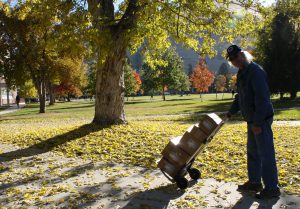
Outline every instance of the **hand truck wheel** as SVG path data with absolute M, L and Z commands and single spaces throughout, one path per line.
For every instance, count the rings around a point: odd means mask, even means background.
M 197 179 L 201 178 L 201 173 L 198 169 L 194 168 L 192 168 L 188 170 L 188 172 L 190 176 L 193 180 L 199 180 Z
M 176 177 L 178 178 L 174 179 L 178 187 L 179 188 L 183 190 L 187 188 L 188 186 L 188 180 L 186 178 L 182 177 Z

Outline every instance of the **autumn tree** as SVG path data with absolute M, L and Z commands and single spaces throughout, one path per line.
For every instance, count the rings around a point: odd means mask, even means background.
M 224 92 L 226 88 L 226 77 L 223 75 L 218 75 L 215 79 L 216 96 L 217 99 L 217 97 L 218 92 L 223 92 L 223 93 L 222 100 L 224 96 Z
M 257 0 L 234 1 L 230 0 L 219 1 L 217 2 L 204 0 L 188 1 L 175 1 L 125 0 L 116 9 L 113 0 L 73 0 L 68 1 L 58 0 L 28 0 L 26 1 L 18 1 L 20 5 L 24 5 L 22 12 L 16 12 L 23 18 L 21 26 L 30 25 L 29 35 L 24 36 L 33 48 L 25 53 L 33 62 L 27 62 L 35 72 L 32 79 L 37 87 L 41 101 L 45 99 L 46 76 L 49 62 L 56 57 L 56 53 L 59 46 L 64 47 L 69 43 L 74 44 L 81 36 L 75 32 L 81 31 L 82 27 L 86 29 L 86 36 L 90 42 L 97 57 L 96 88 L 96 100 L 94 122 L 103 125 L 117 124 L 126 122 L 124 110 L 124 96 L 125 92 L 124 81 L 124 66 L 127 51 L 134 52 L 142 46 L 144 56 L 151 68 L 162 63 L 162 60 L 155 55 L 167 50 L 170 46 L 172 41 L 179 43 L 186 47 L 191 48 L 201 54 L 212 56 L 216 54 L 214 47 L 217 43 L 215 37 L 221 37 L 219 41 L 233 42 L 235 37 L 240 37 L 243 43 L 248 42 L 248 36 L 253 34 L 260 22 L 248 11 L 258 6 Z M 56 34 L 64 34 L 60 42 L 56 42 L 54 36 L 56 29 L 61 27 L 70 18 L 77 21 L 70 21 L 69 27 L 76 26 L 76 30 Z M 244 15 L 239 17 L 229 8 L 232 4 L 237 4 L 245 8 Z M 40 111 L 44 112 L 44 103 L 42 101 Z M 59 45 L 54 43 L 64 43 Z M 33 56 L 34 52 L 38 56 Z
M 229 82 L 229 85 L 230 89 L 234 90 L 235 92 L 237 89 L 237 75 L 236 74 L 232 76 Z
M 37 96 L 37 91 L 32 81 L 30 80 L 26 81 L 25 80 L 24 84 L 20 85 L 19 88 L 18 92 L 21 97 L 25 98 L 25 102 L 28 97 L 28 99 L 32 98 L 36 98 Z
M 195 87 L 198 93 L 199 91 L 201 100 L 202 100 L 202 93 L 207 92 L 208 92 L 208 89 L 212 84 L 214 80 L 214 76 L 212 72 L 210 71 L 209 70 L 206 64 L 204 59 L 201 57 L 200 56 L 199 62 L 195 67 L 192 73 L 190 80 L 192 81 L 194 89 Z
M 242 34 L 242 38 L 247 39 L 247 34 L 251 34 L 255 29 L 254 16 L 250 13 L 237 20 L 235 13 L 229 9 L 230 4 L 238 4 L 248 9 L 255 6 L 257 2 L 252 0 L 241 1 L 235 1 L 227 0 L 215 2 L 198 0 L 194 1 L 168 1 L 130 0 L 122 1 L 119 8 L 115 8 L 114 0 L 87 0 L 88 4 L 88 10 L 92 17 L 92 23 L 95 34 L 93 41 L 97 46 L 97 49 L 100 54 L 97 67 L 96 101 L 94 122 L 103 125 L 125 123 L 124 102 L 125 87 L 124 86 L 124 67 L 127 49 L 134 53 L 142 44 L 144 47 L 144 56 L 147 61 L 150 61 L 151 65 L 159 64 L 162 60 L 152 59 L 153 55 L 170 48 L 171 41 L 180 42 L 185 46 L 191 48 L 200 53 L 212 56 L 215 54 L 214 47 L 216 43 L 215 37 L 219 36 L 225 41 L 232 42 L 234 38 Z
M 9 7 L 9 5 L 1 3 L 0 14 L 3 30 L 1 30 L 2 36 L 8 39 L 2 42 L 8 43 L 8 50 L 3 51 L 8 55 L 0 55 L 6 57 L 10 58 L 3 63 L 8 63 L 9 59 L 15 66 L 14 68 L 6 68 L 7 75 L 13 79 L 19 82 L 31 79 L 37 90 L 40 103 L 40 113 L 44 113 L 46 105 L 46 92 L 49 87 L 51 89 L 51 82 L 56 79 L 57 64 L 60 60 L 65 58 L 80 59 L 84 50 L 81 40 L 79 31 L 81 31 L 81 20 L 78 16 L 80 12 L 73 10 L 73 3 L 70 1 L 53 0 L 39 1 L 19 1 L 15 7 Z M 12 73 L 8 71 L 11 69 Z M 75 23 L 79 23 L 77 26 Z
M 84 64 L 82 59 L 74 59 L 64 57 L 56 60 L 54 69 L 51 69 L 56 73 L 55 78 L 58 79 L 51 82 L 57 82 L 55 86 L 54 87 L 54 91 L 57 95 L 61 96 L 66 97 L 69 102 L 72 96 L 78 97 L 82 95 L 82 90 L 80 89 L 85 89 L 87 85 L 87 80 L 85 72 L 86 72 L 86 67 L 88 67 Z
M 130 63 L 127 63 L 125 66 L 124 74 L 125 88 L 125 95 L 127 96 L 127 100 L 130 95 L 136 93 L 140 90 L 141 84 L 142 84 L 140 76 L 130 65 Z

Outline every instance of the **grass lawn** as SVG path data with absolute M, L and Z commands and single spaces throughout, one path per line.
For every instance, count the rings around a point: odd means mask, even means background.
M 4 106 L 0 106 L 0 111 L 7 109 L 9 107 Z
M 119 125 L 103 128 L 90 124 L 93 114 L 93 102 L 76 101 L 78 102 L 60 103 L 47 108 L 47 114 L 37 114 L 38 108 L 37 104 L 29 105 L 20 111 L 4 116 L 0 116 L 0 139 L 2 143 L 8 143 L 17 144 L 25 149 L 8 154 L 13 158 L 23 157 L 27 147 L 43 149 L 43 152 L 52 151 L 71 157 L 77 156 L 98 161 L 122 163 L 129 165 L 137 165 L 149 168 L 154 168 L 163 148 L 168 142 L 170 138 L 183 134 L 188 127 L 200 119 L 196 116 L 183 116 L 139 118 L 130 117 L 128 125 Z M 225 125 L 196 161 L 196 165 L 202 171 L 204 178 L 211 177 L 221 180 L 240 182 L 246 181 L 246 127 L 244 123 Z M 226 99 L 216 101 L 214 95 L 205 95 L 203 103 L 199 99 L 197 94 L 185 97 L 175 96 L 167 96 L 168 101 L 163 101 L 157 96 L 154 101 L 150 101 L 148 97 L 140 97 L 126 103 L 126 113 L 130 116 L 137 115 L 141 116 L 163 114 L 193 113 L 211 111 L 226 111 L 231 102 L 230 95 L 225 95 Z M 296 147 L 300 147 L 300 127 L 274 125 L 274 133 L 280 178 L 280 184 L 286 191 L 300 195 L 300 179 L 299 175 L 300 153 Z M 293 119 L 299 120 L 299 110 L 286 110 L 276 112 L 276 119 L 285 120 Z M 281 102 L 274 98 L 274 107 L 299 107 L 300 100 Z
M 222 94 L 218 95 L 219 100 L 216 100 L 216 94 L 207 94 L 203 96 L 203 102 L 198 95 L 181 96 L 175 95 L 167 96 L 167 101 L 163 101 L 160 96 L 156 96 L 151 101 L 149 96 L 145 96 L 132 98 L 125 102 L 125 111 L 127 116 L 139 116 L 185 114 L 189 114 L 211 112 L 223 112 L 228 110 L 232 102 L 231 94 L 224 94 L 224 99 L 221 101 Z M 67 118 L 70 116 L 80 118 L 92 118 L 94 113 L 94 102 L 86 101 L 71 101 L 73 102 L 58 103 L 54 106 L 48 106 L 46 116 L 52 118 L 49 116 Z M 275 120 L 300 120 L 300 110 L 277 110 Z M 7 115 L 9 116 L 31 117 L 40 117 L 38 113 L 38 104 L 31 104 L 20 111 Z M 298 98 L 292 101 L 280 101 L 277 96 L 273 98 L 273 102 L 274 108 L 285 108 L 300 107 L 300 94 Z

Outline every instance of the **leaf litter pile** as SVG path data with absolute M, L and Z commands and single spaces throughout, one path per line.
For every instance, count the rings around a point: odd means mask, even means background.
M 170 138 L 181 135 L 193 122 L 183 123 L 172 120 L 130 120 L 128 125 L 116 125 L 105 128 L 100 128 L 94 125 L 88 124 L 87 120 L 71 120 L 67 121 L 53 120 L 33 120 L 28 119 L 22 121 L 18 120 L 6 121 L 0 121 L 1 143 L 14 144 L 24 148 L 29 147 L 40 149 L 45 151 L 52 151 L 70 157 L 79 157 L 95 161 L 121 163 L 126 165 L 135 166 L 141 166 L 147 168 L 155 168 L 161 152 L 164 147 L 168 142 Z M 246 181 L 247 176 L 246 161 L 246 127 L 245 123 L 232 124 L 225 125 L 215 137 L 213 140 L 198 157 L 195 163 L 202 173 L 203 178 L 207 178 L 211 177 L 220 180 L 239 182 L 240 183 Z M 286 192 L 300 195 L 300 140 L 299 136 L 300 130 L 300 126 L 279 126 L 273 125 L 276 151 L 277 164 L 279 171 L 280 185 Z

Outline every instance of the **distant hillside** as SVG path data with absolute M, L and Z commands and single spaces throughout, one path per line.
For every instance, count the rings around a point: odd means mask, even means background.
M 184 62 L 184 68 L 187 74 L 188 74 L 192 71 L 199 60 L 199 56 L 197 53 L 190 49 L 188 49 L 184 47 L 179 44 L 174 44 L 178 53 L 182 58 Z M 237 73 L 237 69 L 230 66 L 229 66 L 227 61 L 222 55 L 223 50 L 224 50 L 229 46 L 225 45 L 220 45 L 218 46 L 217 47 L 218 55 L 211 59 L 207 57 L 206 60 L 209 69 L 213 72 L 217 73 L 219 70 L 222 64 L 227 66 L 230 73 Z M 142 65 L 143 59 L 140 53 L 138 51 L 137 53 L 129 57 L 134 68 L 135 69 L 140 69 L 141 65 Z

